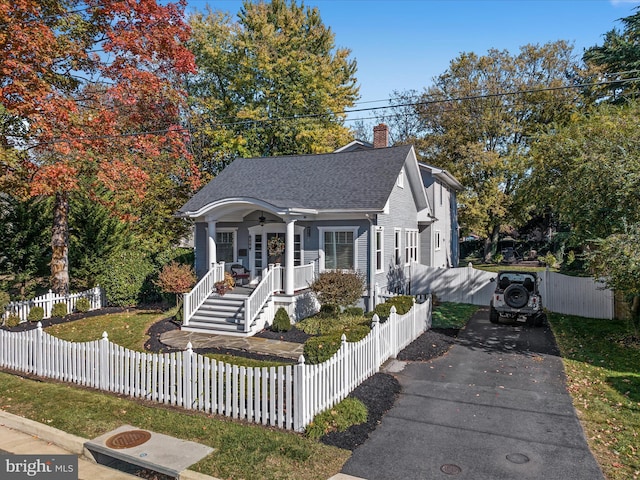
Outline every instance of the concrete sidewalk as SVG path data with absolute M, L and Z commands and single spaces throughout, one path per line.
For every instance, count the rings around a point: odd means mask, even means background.
M 460 335 L 457 343 L 445 356 L 423 363 L 409 363 L 396 375 L 402 386 L 400 397 L 367 441 L 356 449 L 343 468 L 344 473 L 372 480 L 452 478 L 474 480 L 603 480 L 603 474 L 591 453 L 566 388 L 564 369 L 550 329 L 508 325 L 494 325 L 489 322 L 487 308 L 476 313 Z

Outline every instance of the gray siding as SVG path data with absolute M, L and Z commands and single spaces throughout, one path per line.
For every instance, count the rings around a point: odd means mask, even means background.
M 384 287 L 389 283 L 395 281 L 397 276 L 395 258 L 395 228 L 401 229 L 401 240 L 400 244 L 401 254 L 401 261 L 400 266 L 404 266 L 405 244 L 405 233 L 407 229 L 417 229 L 417 211 L 412 190 L 410 184 L 405 177 L 404 188 L 399 188 L 396 183 L 393 189 L 388 202 L 389 208 L 389 214 L 378 214 L 376 221 L 376 225 L 384 228 L 383 235 L 383 259 L 384 271 L 375 275 L 375 282 Z M 418 255 L 422 255 L 421 250 Z

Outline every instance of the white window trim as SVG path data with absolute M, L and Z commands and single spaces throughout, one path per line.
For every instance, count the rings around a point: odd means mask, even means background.
M 238 228 L 236 227 L 226 227 L 222 228 L 216 228 L 216 237 L 218 233 L 233 233 L 233 259 L 232 263 L 238 263 L 238 250 L 237 246 Z M 217 244 L 216 247 L 217 249 Z
M 405 171 L 403 166 L 397 178 L 397 186 L 400 188 L 404 188 Z
M 375 263 L 376 261 L 375 269 L 376 273 L 384 272 L 384 227 L 380 226 L 376 226 L 374 231 L 375 241 Z M 377 265 L 378 259 L 378 251 L 380 255 L 380 265 Z M 378 233 L 380 240 L 380 245 L 378 245 Z
M 358 272 L 358 250 L 357 246 L 358 232 L 359 228 L 356 226 L 338 226 L 334 227 L 329 226 L 325 227 L 318 227 L 319 235 L 319 271 L 323 271 L 327 270 L 325 267 L 325 258 L 324 235 L 326 231 L 335 232 L 352 232 L 354 240 L 354 270 Z
M 410 265 L 412 260 L 419 263 L 419 253 L 418 242 L 419 237 L 417 229 L 405 229 L 405 256 L 404 260 L 406 266 Z M 410 254 L 413 249 L 416 255 Z M 413 240 L 411 243 L 409 240 L 410 236 Z
M 403 252 L 402 245 L 402 228 L 394 228 L 394 247 L 393 256 L 394 254 L 393 263 L 395 266 L 403 264 L 402 256 Z
M 442 249 L 442 238 L 441 231 L 439 230 L 435 230 L 434 233 L 434 250 L 438 251 Z

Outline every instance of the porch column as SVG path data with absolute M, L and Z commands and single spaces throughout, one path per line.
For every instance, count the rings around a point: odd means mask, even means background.
M 294 292 L 294 259 L 295 241 L 294 232 L 295 220 L 287 217 L 286 224 L 285 249 L 285 295 L 292 295 Z
M 207 271 L 211 270 L 211 268 L 215 265 L 217 261 L 216 254 L 216 221 L 207 221 L 208 239 L 207 250 L 208 266 Z

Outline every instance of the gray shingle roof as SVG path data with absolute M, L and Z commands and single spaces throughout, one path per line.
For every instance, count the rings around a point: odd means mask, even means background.
M 178 213 L 196 212 L 206 205 L 227 198 L 247 197 L 265 201 L 279 208 L 301 208 L 323 210 L 340 210 L 363 209 L 379 210 L 383 208 L 394 186 L 396 179 L 410 152 L 411 146 L 394 147 L 326 154 L 236 159 L 208 184 L 199 191 L 180 209 Z

